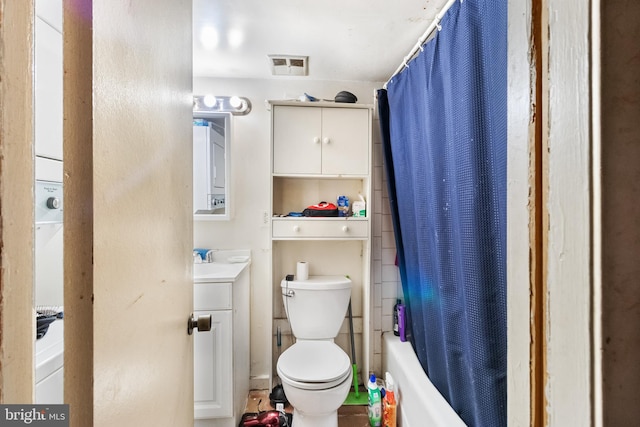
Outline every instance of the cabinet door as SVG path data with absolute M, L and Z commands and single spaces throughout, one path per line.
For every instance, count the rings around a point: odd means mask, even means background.
M 369 119 L 369 111 L 365 109 L 322 108 L 322 174 L 339 174 L 364 175 L 368 174 L 369 156 L 369 134 L 370 130 Z
M 321 174 L 321 132 L 322 108 L 308 108 L 285 106 L 274 106 L 273 117 L 273 174 Z
M 196 317 L 210 314 L 212 318 L 211 332 L 194 332 L 194 415 L 195 419 L 212 418 L 224 418 L 233 416 L 232 399 L 233 394 L 232 359 L 232 310 L 223 311 L 197 311 L 193 313 Z
M 36 16 L 35 23 L 35 154 L 41 156 L 53 159 L 62 160 L 63 156 L 63 141 L 62 129 L 63 121 L 63 97 L 62 93 L 63 87 L 63 44 L 62 35 L 48 24 Z

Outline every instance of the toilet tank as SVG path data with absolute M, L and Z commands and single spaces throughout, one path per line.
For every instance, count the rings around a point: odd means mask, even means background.
M 281 285 L 283 302 L 287 316 L 290 322 L 293 334 L 298 339 L 320 340 L 327 339 L 332 339 L 336 337 L 344 320 L 350 298 L 352 281 L 344 276 L 310 276 L 307 280 L 302 281 L 294 280 L 290 281 L 282 280 Z

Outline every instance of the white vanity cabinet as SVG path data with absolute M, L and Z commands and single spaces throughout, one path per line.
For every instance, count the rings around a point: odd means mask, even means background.
M 356 348 L 370 349 L 369 314 L 370 288 L 371 218 L 372 118 L 372 107 L 367 105 L 318 102 L 270 101 L 272 154 L 271 175 L 271 222 L 272 282 L 274 333 L 278 327 L 288 334 L 288 325 L 280 291 L 280 282 L 289 274 L 295 274 L 297 261 L 309 262 L 309 275 L 348 275 L 352 281 L 352 303 L 356 324 L 362 324 L 362 336 L 358 330 Z M 306 207 L 323 201 L 337 204 L 337 196 L 348 196 L 351 205 L 361 194 L 367 202 L 367 215 L 363 217 L 335 217 L 325 218 L 292 216 L 291 212 L 302 212 Z M 369 354 L 365 351 L 356 357 L 363 373 L 368 373 Z M 335 340 L 349 355 L 350 351 L 348 335 L 342 334 Z M 277 349 L 274 341 L 272 356 L 274 370 L 278 355 L 287 348 Z M 291 343 L 293 338 L 287 336 L 282 342 Z
M 367 175 L 369 167 L 370 117 L 368 109 L 352 108 L 326 108 L 320 107 L 302 108 L 298 106 L 273 105 L 273 174 L 306 174 Z
M 249 371 L 250 367 L 249 354 L 249 287 L 250 277 L 248 263 L 232 264 L 195 264 L 194 281 L 194 316 L 212 315 L 211 332 L 194 332 L 194 415 L 196 427 L 236 427 L 244 410 L 249 390 Z M 208 273 L 198 275 L 198 269 L 204 271 L 208 268 Z

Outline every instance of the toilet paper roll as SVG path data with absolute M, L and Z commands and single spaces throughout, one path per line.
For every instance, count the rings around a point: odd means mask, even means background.
M 309 276 L 309 265 L 308 263 L 303 261 L 304 262 L 297 262 L 297 265 L 296 280 L 307 280 Z

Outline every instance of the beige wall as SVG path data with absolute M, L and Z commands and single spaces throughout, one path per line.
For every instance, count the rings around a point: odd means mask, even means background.
M 252 250 L 251 283 L 252 310 L 251 315 L 251 365 L 252 387 L 265 387 L 261 379 L 268 378 L 271 367 L 272 327 L 270 294 L 271 278 L 271 245 L 268 225 L 263 223 L 263 213 L 270 210 L 270 173 L 270 115 L 264 100 L 296 98 L 306 92 L 318 98 L 332 99 L 340 90 L 347 90 L 358 96 L 358 103 L 374 105 L 374 92 L 382 83 L 319 81 L 296 79 L 253 80 L 249 79 L 215 79 L 194 77 L 194 95 L 209 94 L 247 96 L 254 106 L 249 115 L 233 117 L 232 151 L 234 216 L 230 222 L 196 222 L 194 226 L 194 245 L 224 249 L 248 248 Z M 372 353 L 373 369 L 378 371 L 381 367 L 381 331 L 391 329 L 391 313 L 397 290 L 398 277 L 395 265 L 395 247 L 387 201 L 382 174 L 382 153 L 377 118 L 373 122 L 374 145 L 373 210 L 372 270 L 371 274 L 373 289 L 372 315 L 374 332 Z M 361 331 L 362 301 L 353 301 L 356 333 Z M 347 330 L 344 326 L 338 342 L 349 351 Z
M 616 0 L 601 1 L 602 67 L 601 89 L 602 125 L 601 162 L 602 172 L 602 291 L 603 399 L 603 417 L 605 426 L 636 425 L 640 419 L 640 407 L 637 403 L 640 386 L 640 139 L 640 58 L 638 44 L 640 33 L 640 3 Z

